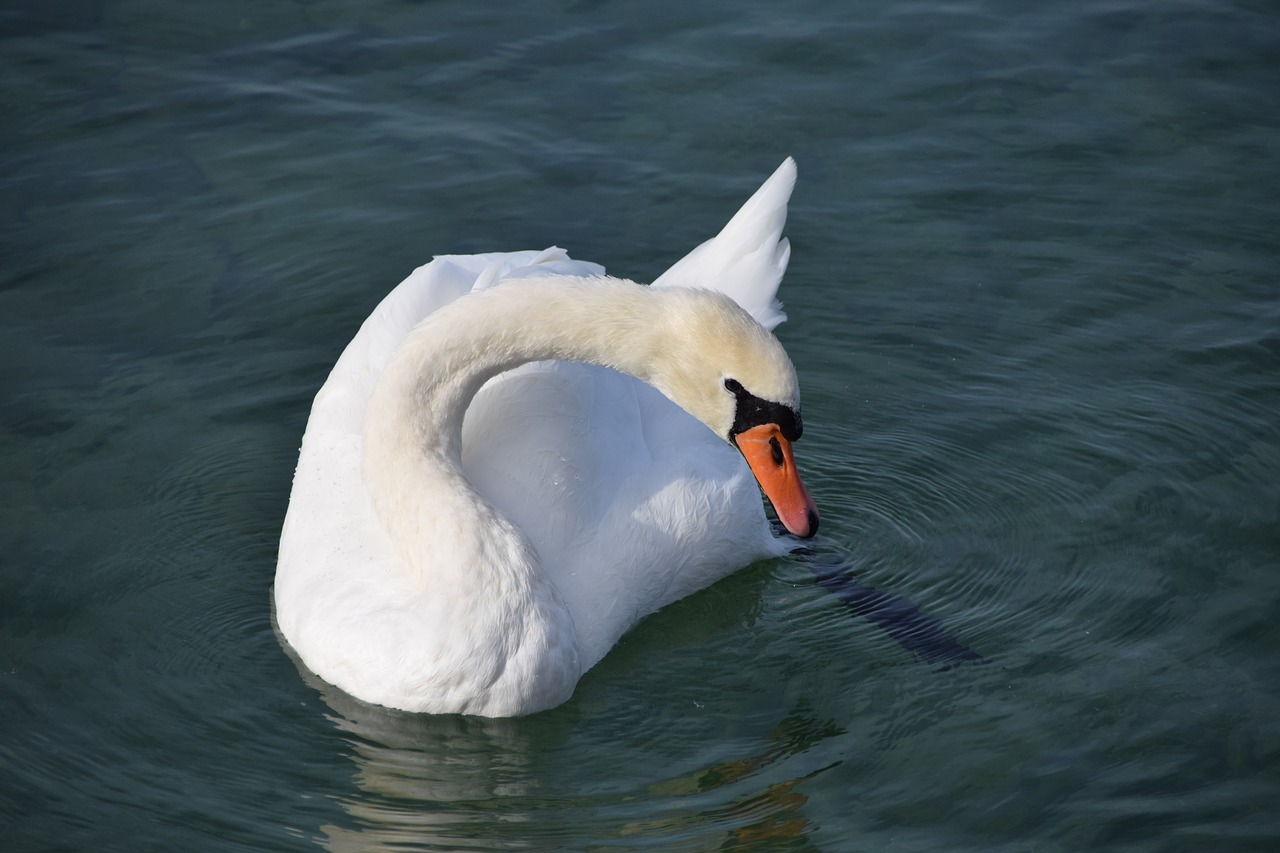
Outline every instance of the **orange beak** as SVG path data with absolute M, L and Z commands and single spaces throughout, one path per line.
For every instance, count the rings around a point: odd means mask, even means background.
M 793 456 L 791 443 L 782 434 L 776 424 L 764 424 L 738 432 L 735 442 L 783 525 L 795 536 L 806 539 L 816 535 L 819 519 L 816 505 L 800 479 Z

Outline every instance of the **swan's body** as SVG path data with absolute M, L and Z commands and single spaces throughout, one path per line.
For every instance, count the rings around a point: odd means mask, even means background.
M 769 328 L 783 319 L 774 296 L 790 251 L 781 232 L 795 171 L 789 159 L 715 239 L 699 247 L 649 287 L 603 277 L 601 267 L 571 260 L 562 250 L 438 258 L 413 273 L 383 301 L 344 352 L 313 404 L 281 540 L 275 595 L 278 626 L 307 668 L 361 699 L 407 710 L 509 716 L 550 708 L 568 698 L 578 680 L 637 620 L 753 561 L 785 553 L 790 547 L 770 533 L 748 458 L 787 526 L 804 537 L 816 530 L 816 513 L 794 470 L 789 442 L 799 435 L 799 397 L 794 370 Z

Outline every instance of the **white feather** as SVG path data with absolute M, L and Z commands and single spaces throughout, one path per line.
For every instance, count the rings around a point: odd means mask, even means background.
M 740 455 L 724 439 L 645 382 L 609 368 L 562 361 L 538 361 L 495 375 L 460 412 L 422 411 L 408 417 L 388 414 L 389 363 L 418 383 L 416 371 L 449 376 L 449 359 L 431 351 L 424 319 L 469 293 L 503 286 L 474 304 L 477 324 L 508 310 L 515 296 L 534 293 L 550 275 L 587 289 L 604 269 L 552 249 L 437 258 L 416 270 L 380 303 L 342 354 L 313 403 L 282 534 L 275 592 L 278 625 L 305 665 L 328 681 L 365 700 L 415 711 L 515 715 L 550 707 L 566 699 L 577 680 L 639 619 L 755 560 L 786 553 L 790 546 L 770 534 L 755 481 Z M 654 283 L 662 288 L 692 286 L 725 292 L 769 328 L 783 319 L 775 294 L 790 252 L 781 233 L 796 169 L 789 158 L 715 238 L 701 245 Z M 385 423 L 385 444 L 417 445 L 423 430 L 448 433 L 462 417 L 460 468 L 455 482 L 447 459 L 441 468 L 412 450 L 391 465 L 366 445 L 366 431 Z M 533 328 L 576 313 L 531 304 L 520 309 Z M 597 321 L 590 317 L 556 333 L 572 342 Z M 422 347 L 424 365 L 407 368 L 412 347 Z M 468 360 L 502 359 L 493 352 L 475 351 Z M 464 348 L 472 337 L 468 328 L 453 336 Z M 761 382 L 794 383 L 794 373 Z M 628 352 L 608 363 L 641 358 Z

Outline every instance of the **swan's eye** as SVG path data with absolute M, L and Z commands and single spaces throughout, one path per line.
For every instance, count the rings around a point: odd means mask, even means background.
M 736 380 L 732 378 L 726 378 L 724 381 L 725 388 L 736 396 L 742 396 L 745 392 L 744 387 Z

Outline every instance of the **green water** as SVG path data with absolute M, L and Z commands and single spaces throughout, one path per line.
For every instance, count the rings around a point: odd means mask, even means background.
M 5 850 L 1038 850 L 1272 850 L 1280 840 L 1280 57 L 1280 15 L 1266 2 L 648 3 L 66 2 L 0 8 L 0 793 L 0 832 Z M 781 293 L 791 320 L 779 330 L 801 373 L 806 429 L 796 452 L 824 516 L 818 548 L 844 559 L 861 582 L 911 600 L 989 662 L 940 671 L 828 595 L 800 560 L 755 565 L 643 622 L 554 711 L 524 720 L 417 717 L 365 706 L 304 680 L 275 639 L 268 600 L 278 535 L 310 400 L 358 324 L 388 289 L 433 254 L 562 246 L 623 276 L 647 281 L 716 229 L 788 153 L 801 167 L 788 228 L 794 256 Z

